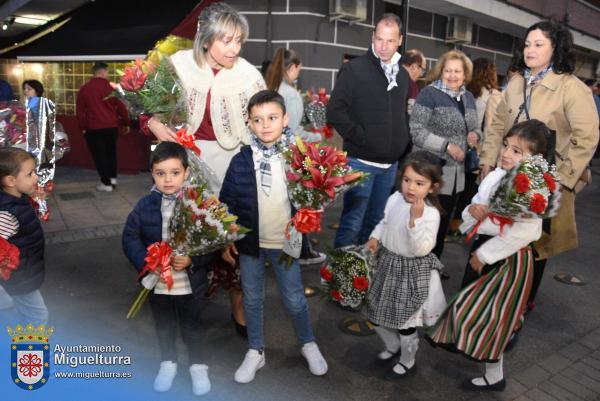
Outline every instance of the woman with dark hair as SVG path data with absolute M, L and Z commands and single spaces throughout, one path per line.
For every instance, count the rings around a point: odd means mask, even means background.
M 578 247 L 574 207 L 575 195 L 574 190 L 579 180 L 585 177 L 586 170 L 598 142 L 598 117 L 590 89 L 574 75 L 574 59 L 572 33 L 557 21 L 543 21 L 533 25 L 527 30 L 523 48 L 518 51 L 518 64 L 522 75 L 515 75 L 508 84 L 485 132 L 486 137 L 480 154 L 482 176 L 487 175 L 492 167 L 496 165 L 504 136 L 515 123 L 530 119 L 540 120 L 555 132 L 555 156 L 562 192 L 561 205 L 557 215 L 545 226 L 543 236 L 534 245 L 536 256 L 533 284 L 528 306 L 531 311 L 535 306 L 534 299 L 541 280 L 547 259 Z
M 41 97 L 44 92 L 44 88 L 41 82 L 37 80 L 25 80 L 22 85 L 23 94 L 26 98 L 37 97 Z

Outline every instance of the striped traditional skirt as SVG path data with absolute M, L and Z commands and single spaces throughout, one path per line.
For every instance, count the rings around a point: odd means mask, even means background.
M 435 325 L 428 332 L 429 338 L 439 345 L 454 351 L 458 351 L 473 359 L 488 362 L 496 362 L 503 352 L 513 332 L 520 329 L 532 283 L 533 273 L 533 261 L 532 248 L 528 246 L 503 261 L 499 262 L 497 266 L 463 289 L 450 301 L 444 313 Z
M 406 323 L 410 322 L 410 327 L 422 326 L 424 323 L 433 324 L 443 311 L 446 304 L 438 272 L 443 266 L 436 256 L 431 253 L 422 257 L 406 257 L 392 252 L 382 246 L 378 254 L 377 267 L 367 298 L 368 304 L 368 317 L 372 322 L 385 327 L 397 329 L 404 329 Z M 430 323 L 428 316 L 434 316 Z M 432 271 L 437 271 L 433 275 Z

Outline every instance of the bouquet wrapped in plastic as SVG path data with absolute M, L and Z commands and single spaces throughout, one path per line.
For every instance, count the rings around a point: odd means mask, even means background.
M 348 165 L 345 152 L 337 150 L 336 148 L 318 143 L 307 143 L 296 137 L 296 141 L 283 153 L 286 161 L 286 173 L 289 197 L 292 204 L 298 211 L 290 222 L 286 231 L 287 241 L 283 251 L 294 258 L 300 257 L 301 239 L 299 233 L 305 234 L 320 231 L 323 210 L 340 195 L 352 187 L 360 183 L 367 175 L 363 172 L 355 171 Z
M 219 181 L 215 174 L 200 157 L 200 150 L 194 143 L 193 136 L 184 129 L 187 117 L 187 111 L 183 89 L 167 57 L 162 57 L 157 65 L 148 60 L 137 60 L 122 71 L 120 82 L 116 87 L 115 94 L 121 98 L 126 103 L 131 114 L 140 116 L 140 127 L 147 126 L 147 122 L 151 115 L 158 119 L 164 124 L 177 130 L 177 141 L 186 149 L 191 172 L 190 181 L 195 184 L 201 184 L 206 183 L 213 192 L 219 187 Z
M 177 199 L 172 216 L 169 223 L 169 241 L 151 244 L 147 249 L 146 264 L 140 273 L 141 277 L 149 271 L 157 274 L 148 274 L 142 280 L 143 288 L 129 310 L 127 318 L 134 317 L 140 309 L 150 290 L 154 288 L 160 279 L 165 282 L 170 290 L 172 283 L 170 256 L 194 256 L 207 254 L 224 247 L 243 238 L 249 230 L 237 224 L 237 216 L 230 214 L 226 205 L 220 202 L 217 197 L 208 191 L 205 183 L 201 185 L 192 185 L 185 187 Z
M 361 246 L 350 246 L 330 251 L 329 256 L 332 262 L 320 268 L 320 274 L 323 279 L 328 290 L 329 296 L 334 302 L 338 302 L 343 306 L 354 308 L 358 308 L 366 303 L 368 290 L 371 282 L 372 272 L 372 266 L 374 266 L 374 258 L 373 254 Z
M 4 101 L 0 103 L 0 147 L 8 147 L 26 143 L 26 107 L 17 101 Z
M 14 245 L 9 242 L 4 238 L 0 237 L 0 277 L 5 281 L 9 281 L 12 270 L 16 270 L 19 264 L 20 256 L 20 250 Z
M 327 124 L 326 113 L 326 108 L 328 101 L 328 97 L 325 88 L 320 88 L 317 94 L 311 90 L 307 91 L 305 99 L 305 114 L 310 124 L 311 132 L 320 133 L 323 139 L 329 139 L 333 134 L 331 125 Z
M 506 225 L 511 225 L 516 221 L 535 217 L 544 219 L 553 217 L 559 208 L 561 195 L 555 165 L 549 163 L 540 155 L 534 155 L 526 158 L 503 177 L 496 191 L 490 200 L 488 217 L 496 224 L 500 225 L 500 234 Z M 479 221 L 467 236 L 467 242 L 473 237 L 482 221 Z

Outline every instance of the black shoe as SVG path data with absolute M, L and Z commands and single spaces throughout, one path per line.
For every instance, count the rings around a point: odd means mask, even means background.
M 385 374 L 384 377 L 386 380 L 393 381 L 404 378 L 410 375 L 416 371 L 416 364 L 414 364 L 412 368 L 408 368 L 404 365 L 402 363 L 398 362 L 397 364 L 401 365 L 405 370 L 405 374 L 400 374 L 396 373 L 393 369 L 393 367 L 388 370 Z
M 450 275 L 447 272 L 443 271 L 439 273 L 441 280 L 448 280 L 450 279 Z
M 235 329 L 239 336 L 240 335 L 242 337 L 247 339 L 248 338 L 247 331 L 247 326 L 239 324 L 236 320 L 232 312 L 231 317 L 231 318 L 235 326 Z
M 484 374 L 483 379 L 486 384 L 484 385 L 475 385 L 472 381 L 472 379 L 468 379 L 463 382 L 463 389 L 471 391 L 503 391 L 506 386 L 506 382 L 504 378 L 498 382 L 490 385 L 488 381 Z

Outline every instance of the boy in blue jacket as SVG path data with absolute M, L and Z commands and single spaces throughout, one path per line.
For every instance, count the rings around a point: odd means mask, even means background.
M 201 340 L 200 331 L 202 297 L 206 289 L 207 281 L 207 257 L 173 256 L 171 261 L 173 284 L 170 290 L 163 281 L 158 281 L 149 298 L 157 332 L 162 363 L 154 382 L 154 389 L 159 392 L 164 392 L 170 389 L 177 372 L 176 336 L 179 321 L 183 337 L 188 347 L 190 370 L 194 394 L 201 395 L 210 391 L 210 383 L 207 372 L 208 368 L 205 364 L 201 364 L 200 353 Z M 128 217 L 123 233 L 122 244 L 125 254 L 138 271 L 142 270 L 147 247 L 154 242 L 169 240 L 168 226 L 174 209 L 176 199 L 189 173 L 187 154 L 182 146 L 173 142 L 161 142 L 152 153 L 150 164 L 154 184 L 150 194 L 140 199 Z M 152 280 L 150 272 L 142 280 Z
M 234 380 L 239 383 L 250 383 L 254 378 L 257 370 L 265 365 L 263 325 L 263 316 L 265 261 L 270 260 L 283 299 L 284 305 L 293 322 L 297 338 L 302 345 L 301 353 L 306 359 L 313 375 L 324 375 L 329 368 L 315 341 L 310 321 L 298 260 L 294 260 L 290 268 L 280 258 L 285 239 L 285 230 L 293 212 L 288 196 L 282 151 L 293 139 L 291 132 L 283 130 L 288 122 L 284 100 L 276 91 L 264 90 L 253 95 L 248 104 L 249 125 L 254 134 L 251 138 L 251 145 L 242 147 L 239 153 L 231 160 L 220 194 L 221 201 L 227 204 L 230 211 L 238 216 L 238 223 L 252 230 L 246 237 L 222 250 L 223 259 L 231 264 L 236 263 L 233 256 L 239 254 L 244 308 L 247 325 L 249 348 L 241 365 L 235 373 Z

